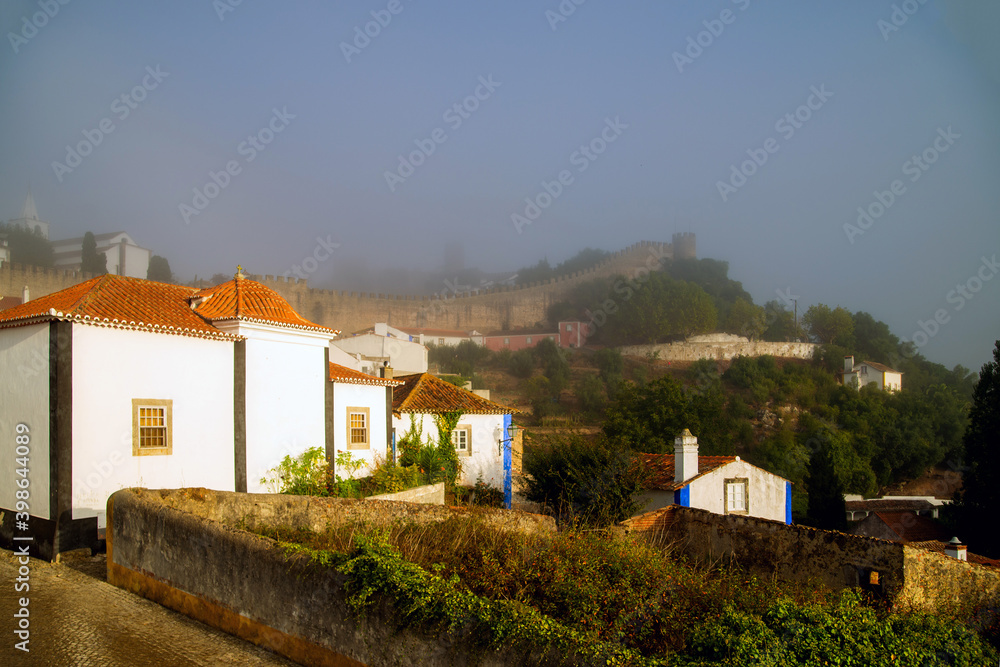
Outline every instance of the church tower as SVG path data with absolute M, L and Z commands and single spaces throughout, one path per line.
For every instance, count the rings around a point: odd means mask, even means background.
M 42 221 L 39 219 L 33 196 L 29 188 L 21 213 L 19 218 L 13 219 L 9 221 L 10 225 L 22 228 L 31 231 L 38 231 L 45 239 L 49 239 L 49 223 Z

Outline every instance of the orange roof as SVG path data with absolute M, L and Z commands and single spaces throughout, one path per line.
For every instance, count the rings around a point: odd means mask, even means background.
M 948 530 L 944 525 L 929 517 L 917 515 L 912 512 L 895 512 L 875 511 L 875 516 L 889 528 L 892 532 L 898 536 L 898 541 L 907 542 L 921 542 L 947 539 L 950 534 Z
M 622 526 L 629 532 L 664 532 L 670 528 L 673 523 L 675 516 L 675 512 L 680 506 L 672 504 L 664 507 L 634 516 L 619 523 Z
M 369 375 L 332 362 L 329 362 L 329 379 L 334 382 L 353 384 L 384 386 L 398 386 L 404 383 L 400 380 L 385 378 L 381 378 Z
M 194 298 L 193 304 L 197 313 L 210 322 L 234 320 L 271 324 L 275 324 L 337 335 L 339 331 L 313 323 L 301 317 L 282 296 L 273 290 L 238 273 L 232 280 L 217 286 L 198 290 Z
M 687 485 L 694 479 L 710 472 L 722 466 L 736 461 L 738 457 L 734 456 L 698 456 L 698 474 L 680 483 L 674 482 L 675 470 L 675 462 L 674 453 L 669 454 L 638 454 L 652 475 L 646 488 L 651 489 L 672 491 Z
M 457 411 L 467 414 L 514 414 L 520 411 L 483 398 L 471 392 L 444 381 L 428 373 L 402 376 L 398 379 L 403 381 L 403 386 L 393 392 L 393 413 L 398 416 L 403 413 L 434 414 Z
M 236 340 L 241 337 L 218 329 L 213 323 L 233 319 L 244 321 L 270 323 L 282 326 L 336 334 L 334 330 L 304 320 L 276 293 L 260 284 L 240 276 L 217 287 L 200 290 L 182 286 L 109 274 L 104 274 L 58 292 L 41 297 L 0 312 L 0 328 L 20 326 L 55 320 L 71 321 L 99 326 L 227 340 Z
M 928 540 L 920 542 L 910 542 L 906 545 L 944 554 L 948 543 L 938 540 Z M 966 556 L 967 562 L 991 567 L 1000 568 L 1000 560 L 994 559 L 976 554 L 967 551 Z
M 58 292 L 37 298 L 15 307 L 0 312 L 0 328 L 19 326 L 54 320 L 72 321 L 100 326 L 219 339 L 233 340 L 237 337 L 216 328 L 197 315 L 190 307 L 187 300 L 196 292 L 192 288 L 108 274 L 104 274 Z
M 883 372 L 895 373 L 902 374 L 902 372 L 891 368 L 885 365 L 875 362 L 867 361 L 863 361 L 860 365 L 867 365 L 878 371 Z

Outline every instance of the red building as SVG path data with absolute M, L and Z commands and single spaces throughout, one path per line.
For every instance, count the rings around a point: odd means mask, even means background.
M 528 330 L 524 329 L 508 332 L 495 332 L 481 336 L 479 342 L 490 350 L 497 351 L 504 349 L 515 351 L 536 346 L 541 340 L 552 339 L 559 347 L 576 348 L 581 347 L 585 344 L 588 333 L 588 323 L 573 321 L 558 322 L 558 327 L 554 330 L 549 328 Z

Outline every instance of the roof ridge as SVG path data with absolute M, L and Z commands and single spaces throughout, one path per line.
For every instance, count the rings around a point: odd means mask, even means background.
M 97 298 L 98 294 L 107 283 L 110 282 L 109 276 L 114 274 L 105 273 L 92 279 L 96 284 L 92 287 L 87 289 L 75 303 L 68 310 L 66 314 L 73 313 L 78 309 L 82 308 Z

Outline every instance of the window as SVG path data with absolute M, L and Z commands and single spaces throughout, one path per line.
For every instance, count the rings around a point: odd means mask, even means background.
M 347 407 L 347 449 L 369 449 L 370 445 L 370 408 L 364 407 Z
M 532 338 L 531 336 L 527 336 L 526 339 L 526 344 L 529 344 L 529 346 L 532 342 Z
M 172 455 L 172 400 L 166 399 L 132 399 L 132 430 L 133 456 L 152 455 Z
M 460 456 L 471 456 L 471 425 L 460 424 L 452 433 L 452 439 L 456 452 Z
M 727 514 L 748 514 L 747 482 L 749 481 L 745 478 L 725 479 L 725 506 Z
M 567 324 L 566 327 L 566 331 L 570 332 L 574 329 L 573 328 L 571 324 Z
M 444 345 L 445 341 L 446 340 L 442 337 L 443 338 L 438 338 L 438 344 L 440 345 Z
M 505 337 L 504 340 L 504 345 L 509 345 L 510 341 L 509 337 Z

